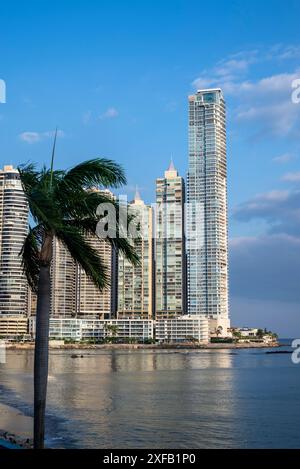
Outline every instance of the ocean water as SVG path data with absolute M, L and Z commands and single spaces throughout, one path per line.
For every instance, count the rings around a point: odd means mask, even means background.
M 290 354 L 267 354 L 265 349 L 239 350 L 194 350 L 80 351 L 81 358 L 71 358 L 71 351 L 52 351 L 50 361 L 47 418 L 46 445 L 53 447 L 76 448 L 261 448 L 300 448 L 300 365 L 293 365 Z M 0 364 L 0 429 L 14 429 L 28 435 L 32 430 L 32 383 L 33 351 L 7 351 L 7 364 Z

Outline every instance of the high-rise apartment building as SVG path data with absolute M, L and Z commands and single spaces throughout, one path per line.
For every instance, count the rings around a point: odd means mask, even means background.
M 106 272 L 109 280 L 109 285 L 104 290 L 100 291 L 86 274 L 82 268 L 78 265 L 77 292 L 77 317 L 100 319 L 108 319 L 113 315 L 112 306 L 113 299 L 112 297 L 115 293 L 115 278 L 114 280 L 115 271 L 114 258 L 111 245 L 104 240 L 100 239 L 96 236 L 89 236 L 88 239 L 89 244 L 96 250 L 101 258 L 103 263 L 106 268 Z
M 116 255 L 110 244 L 97 236 L 88 235 L 87 238 L 88 243 L 97 251 L 106 269 L 106 273 L 108 278 L 109 284 L 104 290 L 100 291 L 86 274 L 82 268 L 78 265 L 77 284 L 77 317 L 100 319 L 108 319 L 116 314 L 115 298 L 117 286 L 116 269 Z M 105 196 L 113 200 L 114 194 L 110 191 L 106 189 L 101 191 Z M 94 189 L 94 191 L 98 191 L 98 189 Z
M 98 289 L 84 271 L 72 258 L 70 254 L 62 242 L 54 238 L 53 245 L 53 258 L 51 266 L 51 316 L 62 318 L 79 317 L 97 319 L 108 319 L 112 316 L 113 301 L 116 289 L 115 268 L 115 257 L 111 245 L 104 240 L 100 239 L 96 236 L 86 235 L 86 240 L 99 254 L 105 267 L 109 282 L 108 287 L 102 291 Z M 113 199 L 113 194 L 107 190 L 104 193 Z
M 156 308 L 156 318 L 170 318 L 175 316 L 184 314 L 186 311 L 186 262 L 185 245 L 184 222 L 184 207 L 185 195 L 184 182 L 171 161 L 171 163 L 163 178 L 157 178 L 156 183 L 155 235 L 155 286 Z
M 196 94 L 189 97 L 189 162 L 187 186 L 187 250 L 188 272 L 188 314 L 204 314 L 214 320 L 224 320 L 225 328 L 228 317 L 228 259 L 227 236 L 227 192 L 225 103 L 221 89 L 210 89 L 208 90 L 199 90 Z
M 28 205 L 22 187 L 18 170 L 10 166 L 4 166 L 4 170 L 0 170 L 0 315 L 22 315 L 26 316 L 28 308 L 27 301 L 28 284 L 22 268 L 20 252 L 24 241 L 28 232 Z
M 76 313 L 76 290 L 77 270 L 77 266 L 64 244 L 55 237 L 53 240 L 53 253 L 51 265 L 51 317 L 65 317 L 67 318 L 74 317 Z
M 144 203 L 137 191 L 134 200 L 129 205 L 129 212 L 135 216 L 134 225 L 140 227 L 140 236 L 133 240 L 136 252 L 140 260 L 140 264 L 134 267 L 120 252 L 118 260 L 118 318 L 137 318 L 150 319 L 153 314 L 153 247 L 152 208 Z

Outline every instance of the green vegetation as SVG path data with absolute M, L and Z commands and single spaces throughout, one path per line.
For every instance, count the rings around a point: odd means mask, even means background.
M 66 247 L 72 257 L 81 267 L 100 291 L 108 285 L 107 272 L 102 260 L 95 249 L 86 241 L 86 234 L 95 236 L 99 218 L 97 214 L 97 207 L 104 203 L 114 204 L 117 215 L 116 237 L 108 237 L 104 240 L 121 252 L 134 264 L 138 264 L 138 258 L 131 244 L 121 234 L 128 226 L 119 226 L 124 217 L 118 217 L 119 211 L 119 205 L 102 192 L 93 190 L 96 188 L 116 188 L 126 183 L 125 175 L 121 167 L 113 161 L 101 158 L 89 160 L 81 163 L 69 170 L 54 170 L 53 165 L 56 136 L 55 138 L 50 169 L 43 167 L 39 172 L 33 164 L 27 164 L 19 167 L 20 178 L 30 211 L 30 219 L 34 221 L 35 225 L 30 227 L 22 249 L 22 263 L 30 286 L 37 295 L 36 326 L 35 356 L 34 365 L 34 448 L 44 448 L 45 413 L 48 372 L 49 322 L 51 292 L 50 269 L 53 241 L 56 238 Z M 129 222 L 127 218 L 125 225 Z
M 232 343 L 235 341 L 231 338 L 224 338 L 216 337 L 212 337 L 211 339 L 211 343 Z

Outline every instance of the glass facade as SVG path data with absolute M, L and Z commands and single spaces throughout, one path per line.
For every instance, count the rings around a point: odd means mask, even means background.
M 132 240 L 137 254 L 140 260 L 140 264 L 134 267 L 120 252 L 118 260 L 118 318 L 142 318 L 144 319 L 151 318 L 153 314 L 152 308 L 153 308 L 152 300 L 153 296 L 153 269 L 152 271 L 153 257 L 152 208 L 144 204 L 137 192 L 133 202 L 129 204 L 129 212 L 135 216 L 134 224 L 140 227 L 141 231 L 140 236 Z
M 156 318 L 168 318 L 185 313 L 186 305 L 186 273 L 185 250 L 184 227 L 184 183 L 183 178 L 179 176 L 172 163 L 163 178 L 156 179 L 156 197 L 155 230 L 156 234 L 155 245 L 155 280 Z
M 188 273 L 188 314 L 204 314 L 213 319 L 220 317 L 228 318 L 228 258 L 227 235 L 227 192 L 226 144 L 225 102 L 220 88 L 212 90 L 201 90 L 189 97 L 189 164 L 187 184 L 187 251 Z

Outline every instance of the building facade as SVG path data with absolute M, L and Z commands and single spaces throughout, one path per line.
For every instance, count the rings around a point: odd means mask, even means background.
M 28 232 L 28 205 L 22 187 L 18 170 L 10 166 L 4 166 L 4 170 L 0 170 L 0 315 L 27 316 L 28 307 L 27 302 L 28 287 L 27 280 L 23 272 L 20 252 Z
M 91 339 L 98 340 L 102 340 L 108 338 L 113 338 L 122 340 L 129 339 L 133 339 L 137 341 L 143 341 L 153 339 L 153 320 L 129 319 L 123 319 L 119 320 L 115 319 L 106 320 L 94 319 L 64 318 L 50 318 L 50 324 L 49 337 L 53 339 L 69 339 L 78 341 Z M 30 318 L 29 323 L 29 330 L 33 337 L 35 335 L 35 318 Z
M 187 252 L 188 274 L 188 314 L 202 314 L 218 321 L 219 317 L 226 321 L 229 328 L 228 313 L 228 257 L 227 234 L 227 191 L 225 103 L 221 89 L 211 89 L 209 90 L 201 90 L 189 97 L 189 163 L 187 185 Z
M 51 317 L 55 318 L 70 318 L 75 317 L 79 318 L 106 319 L 110 318 L 112 314 L 113 300 L 115 295 L 116 285 L 115 255 L 110 244 L 97 236 L 86 235 L 86 240 L 93 249 L 95 249 L 101 258 L 106 271 L 109 283 L 108 287 L 102 291 L 99 290 L 81 267 L 72 258 L 69 252 L 65 247 L 62 242 L 55 238 L 53 241 L 53 257 L 51 267 Z M 106 189 L 103 193 L 108 197 L 113 198 L 113 194 Z
M 155 229 L 155 284 L 156 318 L 167 318 L 186 313 L 186 263 L 185 244 L 184 221 L 184 207 L 185 197 L 184 180 L 179 175 L 172 162 L 162 178 L 157 178 L 156 183 Z
M 3 338 L 7 340 L 12 339 L 21 338 L 25 338 L 28 334 L 28 318 L 19 314 L 20 315 L 13 315 L 15 316 L 4 314 L 0 316 L 0 338 Z
M 76 291 L 77 287 L 76 283 L 77 277 L 77 267 L 69 252 L 63 244 L 63 243 L 56 238 L 53 238 L 53 255 L 51 265 L 51 317 L 74 317 L 76 313 Z
M 185 315 L 171 319 L 164 319 L 156 320 L 155 337 L 158 342 L 188 342 L 209 343 L 209 329 L 208 318 L 203 315 L 195 316 L 197 315 Z
M 129 212 L 135 216 L 134 222 L 135 226 L 139 226 L 141 231 L 139 236 L 132 240 L 137 254 L 139 256 L 140 264 L 134 267 L 120 252 L 118 259 L 118 318 L 135 318 L 150 319 L 153 315 L 153 235 L 152 208 L 144 203 L 137 191 L 135 197 L 129 205 Z
M 76 317 L 81 318 L 108 319 L 116 314 L 116 308 L 115 304 L 116 298 L 117 281 L 116 264 L 117 261 L 116 254 L 112 248 L 111 244 L 103 239 L 101 239 L 97 236 L 87 235 L 86 239 L 92 248 L 96 250 L 100 257 L 105 268 L 109 284 L 104 290 L 100 291 L 86 274 L 82 268 L 78 265 L 77 278 L 77 298 Z M 94 191 L 99 192 L 112 200 L 114 199 L 114 195 L 111 191 L 94 189 Z
M 115 273 L 114 259 L 111 245 L 96 236 L 88 236 L 88 242 L 98 253 L 102 260 L 104 266 L 110 283 L 104 290 L 100 291 L 86 274 L 82 268 L 78 265 L 77 290 L 77 317 L 105 319 L 109 319 L 112 314 L 112 305 L 113 295 L 115 295 L 115 281 L 114 277 Z

